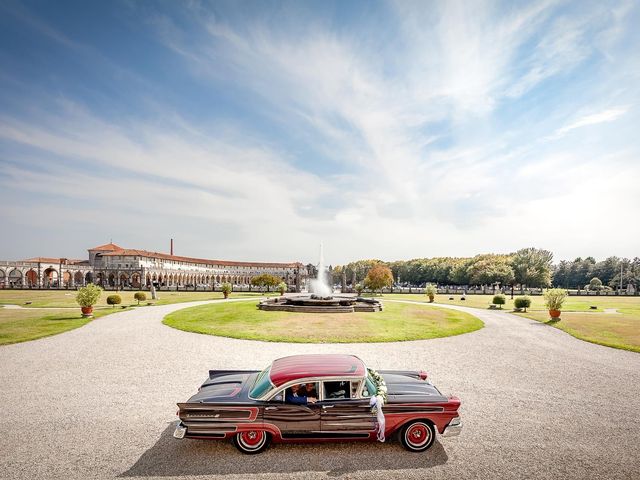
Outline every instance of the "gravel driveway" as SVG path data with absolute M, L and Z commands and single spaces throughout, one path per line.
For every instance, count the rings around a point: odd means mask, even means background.
M 97 319 L 84 327 L 60 335 L 26 343 L 0 347 L 0 477 L 5 478 L 200 478 L 220 476 L 226 479 L 269 478 L 482 478 L 640 478 L 640 355 L 587 343 L 540 323 L 503 312 L 459 308 L 481 318 L 487 327 L 474 333 L 441 339 L 382 344 L 303 345 L 236 340 L 182 332 L 160 324 L 166 313 L 207 302 L 141 308 Z M 441 391 L 461 396 L 464 429 L 460 437 L 440 440 L 425 454 L 406 453 L 398 443 L 372 444 L 344 443 L 305 445 L 274 445 L 264 454 L 244 457 L 228 442 L 172 439 L 177 401 L 186 400 L 206 377 L 209 368 L 261 368 L 277 357 L 296 353 L 355 353 L 374 368 L 426 369 Z

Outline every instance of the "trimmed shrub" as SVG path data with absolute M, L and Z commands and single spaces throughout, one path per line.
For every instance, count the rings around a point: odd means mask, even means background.
M 517 297 L 514 301 L 514 307 L 517 309 L 524 309 L 525 312 L 531 305 L 531 300 L 528 296 L 525 296 L 521 297 Z
M 288 290 L 288 287 L 286 283 L 284 282 L 280 282 L 276 288 L 278 292 L 279 292 L 281 296 Z
M 122 303 L 122 299 L 120 295 L 114 294 L 113 295 L 109 295 L 106 300 L 108 305 L 114 306 Z
M 499 308 L 502 309 L 502 305 L 506 304 L 506 299 L 505 295 L 502 294 L 498 294 L 493 297 L 493 299 L 492 303 L 496 305 L 499 305 Z
M 362 284 L 358 283 L 357 283 L 354 288 L 358 296 L 362 295 L 364 288 Z
M 143 292 L 136 292 L 134 295 L 134 299 L 138 301 L 138 306 L 140 303 L 140 301 L 145 301 L 146 299 L 147 298 L 145 293 Z

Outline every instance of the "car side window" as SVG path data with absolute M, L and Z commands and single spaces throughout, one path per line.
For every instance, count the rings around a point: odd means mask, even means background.
M 324 400 L 336 400 L 347 399 L 352 398 L 351 395 L 352 390 L 350 381 L 327 381 L 323 383 L 324 391 Z

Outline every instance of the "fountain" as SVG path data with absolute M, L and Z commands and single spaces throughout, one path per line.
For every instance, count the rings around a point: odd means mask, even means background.
M 317 278 L 310 281 L 310 294 L 294 294 L 262 300 L 258 305 L 258 309 L 269 311 L 283 311 L 317 313 L 342 313 L 365 312 L 376 312 L 382 310 L 382 304 L 376 299 L 363 298 L 348 294 L 334 295 L 332 287 L 328 283 L 324 262 L 323 247 L 321 242 Z

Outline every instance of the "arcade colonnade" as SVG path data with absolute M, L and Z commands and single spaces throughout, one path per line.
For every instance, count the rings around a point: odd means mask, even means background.
M 82 286 L 93 282 L 93 270 L 91 266 L 87 265 L 76 265 L 71 263 L 35 262 L 0 262 L 0 288 L 73 288 L 77 286 Z

